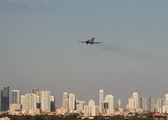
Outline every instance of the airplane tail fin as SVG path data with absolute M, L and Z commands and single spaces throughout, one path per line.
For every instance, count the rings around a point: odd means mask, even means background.
M 90 40 L 93 41 L 94 41 L 95 38 L 94 37 Z

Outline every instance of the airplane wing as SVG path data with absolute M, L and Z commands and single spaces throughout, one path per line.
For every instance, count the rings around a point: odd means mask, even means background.
M 78 42 L 85 43 L 84 41 L 80 41 Z
M 104 42 L 95 42 L 93 43 L 98 44 L 102 43 Z

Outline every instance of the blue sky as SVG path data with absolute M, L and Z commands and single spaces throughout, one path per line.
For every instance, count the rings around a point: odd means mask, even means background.
M 62 92 L 73 92 L 79 100 L 85 100 L 87 104 L 89 99 L 94 99 L 98 105 L 98 91 L 104 88 L 105 94 L 113 94 L 115 99 L 115 105 L 117 99 L 121 99 L 125 107 L 125 105 L 129 96 L 130 98 L 133 92 L 138 92 L 139 96 L 150 97 L 163 97 L 167 92 L 167 85 L 166 85 L 168 77 L 168 44 L 167 40 L 168 36 L 167 32 L 168 30 L 168 1 L 164 0 L 163 1 L 151 0 L 146 1 L 144 0 L 139 1 L 129 0 L 130 1 L 117 0 L 113 1 L 109 0 L 104 1 L 96 0 L 91 1 L 87 0 L 83 1 L 74 0 L 68 1 L 58 1 L 52 0 L 48 1 L 40 0 L 31 0 L 27 1 L 23 0 L 1 0 L 0 4 L 0 80 L 1 86 L 9 85 L 11 90 L 14 89 L 19 89 L 24 94 L 30 92 L 32 88 L 39 88 L 40 90 L 51 89 L 52 95 L 56 96 L 56 104 L 60 106 L 62 105 Z M 80 40 L 89 39 L 92 37 L 97 37 L 96 41 L 102 41 L 103 45 L 87 45 L 77 42 Z

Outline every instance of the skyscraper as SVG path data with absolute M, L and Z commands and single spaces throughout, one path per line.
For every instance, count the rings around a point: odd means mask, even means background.
M 157 109 L 158 110 L 156 111 L 161 113 L 162 111 L 163 103 L 164 99 L 162 98 L 158 98 L 157 101 L 157 107 L 156 105 Z
M 9 86 L 3 86 L 5 87 L 0 87 L 0 111 L 5 111 L 9 109 Z
M 51 108 L 50 106 L 51 110 L 49 111 L 54 112 L 55 110 L 55 97 L 54 96 L 50 96 L 50 102 Z
M 132 96 L 133 100 L 133 109 L 138 109 L 138 96 L 137 92 L 134 92 Z
M 110 95 L 106 95 L 105 100 L 107 103 L 108 101 L 108 114 L 112 114 L 114 110 L 114 96 Z
M 102 113 L 102 108 L 104 107 L 102 107 L 104 99 L 104 90 L 101 89 L 99 92 L 99 112 Z
M 71 93 L 69 93 L 69 109 L 71 113 L 73 110 L 75 110 L 75 94 Z
M 50 112 L 50 100 L 51 90 L 48 90 L 44 91 L 40 91 L 40 98 L 41 108 L 42 112 Z
M 149 100 L 148 104 L 149 106 L 149 110 L 148 108 L 149 112 L 154 112 L 154 110 L 155 102 L 153 97 L 150 97 Z
M 84 114 L 87 116 L 94 116 L 98 115 L 98 110 L 97 110 L 98 108 L 99 107 L 95 106 L 95 102 L 91 99 L 88 103 L 88 107 L 86 104 L 84 107 Z
M 22 112 L 23 114 L 26 113 L 30 114 L 35 113 L 37 106 L 36 107 L 37 103 L 38 99 L 37 100 L 37 95 L 32 93 L 27 93 L 24 97 L 22 94 Z
M 163 98 L 158 98 L 157 101 L 157 107 L 159 108 L 163 108 L 161 107 L 165 104 L 163 104 L 164 100 Z
M 128 100 L 128 107 L 129 109 L 133 109 L 133 98 L 131 96 Z
M 147 105 L 146 98 L 142 97 L 140 97 L 140 109 L 144 110 L 142 111 L 147 111 Z
M 24 107 L 26 106 L 25 99 L 25 95 L 21 95 L 20 98 L 20 103 L 22 107 L 22 110 L 27 108 Z
M 165 94 L 165 104 L 167 107 L 168 103 L 168 94 Z
M 36 95 L 37 95 L 38 100 L 37 103 L 37 108 L 40 108 L 41 107 L 40 100 L 40 96 L 39 98 L 40 92 L 40 90 L 38 89 L 32 89 L 32 93 Z
M 165 94 L 164 103 L 164 105 L 162 111 L 166 113 L 168 113 L 168 94 Z
M 117 107 L 118 105 L 118 109 L 121 108 L 121 99 L 118 99 L 118 104 Z
M 65 92 L 63 94 L 63 99 L 62 104 L 64 105 L 62 105 L 65 113 L 66 113 L 70 112 L 67 110 L 69 110 L 68 101 L 69 103 L 68 98 L 68 94 L 69 93 Z
M 33 93 L 39 96 L 39 91 L 40 93 L 39 89 L 32 89 L 32 93 Z
M 18 90 L 13 90 L 11 91 L 12 97 L 12 104 L 20 104 L 20 91 Z
M 84 111 L 84 105 L 85 101 L 78 101 L 76 98 L 76 109 L 78 113 L 80 113 Z

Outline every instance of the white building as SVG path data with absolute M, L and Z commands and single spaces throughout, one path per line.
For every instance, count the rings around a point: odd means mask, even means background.
M 25 99 L 25 95 L 21 95 L 20 98 L 20 103 L 22 106 L 22 111 L 25 110 L 26 110 L 26 106 L 25 103 L 26 105 Z
M 102 104 L 103 106 L 104 96 L 104 90 L 101 89 L 99 92 L 99 110 L 101 114 L 102 112 L 103 107 Z
M 21 104 L 10 104 L 10 108 L 9 106 L 10 110 L 17 110 L 21 109 Z
M 21 104 L 10 104 L 9 110 L 8 113 L 13 115 L 17 115 L 22 113 L 21 106 Z
M 163 113 L 168 113 L 168 94 L 165 94 L 165 99 L 163 101 L 162 111 Z M 157 101 L 157 102 L 159 102 Z M 159 103 L 158 103 L 159 104 Z M 160 106 L 160 105 L 159 106 Z
M 96 114 L 96 108 L 95 103 L 92 99 L 88 102 L 89 112 L 89 116 L 95 116 Z
M 22 111 L 23 115 L 24 113 L 28 114 L 32 114 L 36 112 L 36 107 L 38 99 L 37 101 L 37 95 L 30 93 L 29 93 L 24 96 L 22 96 Z
M 78 101 L 76 98 L 76 107 L 77 113 L 83 113 L 84 111 L 84 107 L 85 101 Z
M 42 112 L 50 112 L 50 108 L 51 110 L 50 105 L 50 99 L 51 91 L 49 90 L 45 90 L 47 91 L 40 91 L 40 98 L 41 108 Z
M 149 105 L 148 110 L 150 112 L 154 112 L 155 110 L 155 99 L 152 97 L 151 96 L 148 100 L 148 107 Z
M 69 111 L 69 107 L 68 102 L 69 102 L 68 97 L 68 93 L 66 92 L 63 93 L 63 98 L 62 105 L 65 112 L 66 113 L 70 112 Z
M 36 89 L 32 89 L 32 93 L 37 94 L 35 95 L 39 96 L 40 90 L 35 88 Z
M 139 99 L 140 100 L 139 104 L 139 108 L 144 111 L 147 111 L 147 102 L 146 98 L 145 98 L 141 96 Z
M 133 98 L 131 96 L 128 100 L 128 109 L 133 109 Z
M 55 110 L 55 97 L 54 96 L 50 96 L 50 100 L 51 110 L 49 111 L 54 112 Z
M 165 94 L 165 105 L 168 105 L 168 94 Z
M 164 113 L 168 113 L 168 105 L 164 105 L 166 106 L 162 106 L 162 112 Z
M 96 106 L 94 101 L 91 99 L 88 103 L 88 107 L 86 104 L 84 107 L 84 112 L 85 116 L 95 116 L 99 114 L 99 107 Z
M 158 103 L 156 103 L 157 105 L 156 104 L 157 111 L 155 112 L 159 112 L 162 113 L 162 106 L 164 105 L 163 102 L 164 104 L 164 99 L 162 98 L 158 98 L 156 102 Z
M 20 104 L 20 91 L 18 90 L 13 90 L 11 91 L 12 97 L 12 104 Z
M 114 96 L 110 95 L 106 95 L 105 100 L 106 101 L 108 102 L 108 109 L 107 114 L 113 114 L 114 112 Z
M 122 104 L 121 99 L 118 99 L 118 106 L 117 104 L 119 110 L 120 107 L 121 109 Z
M 73 112 L 74 109 L 75 111 L 75 94 L 71 93 L 69 93 L 69 111 L 72 112 Z
M 138 96 L 137 92 L 134 92 L 132 96 L 133 100 L 133 109 L 138 109 L 139 108 L 138 105 Z

